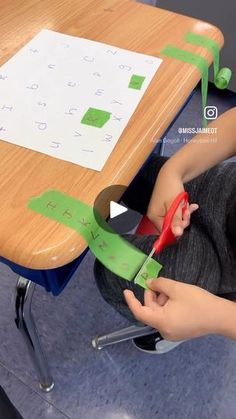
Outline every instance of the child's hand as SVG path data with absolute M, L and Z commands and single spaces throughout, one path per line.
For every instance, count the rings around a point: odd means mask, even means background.
M 184 186 L 181 180 L 173 172 L 169 172 L 164 166 L 158 175 L 154 190 L 150 201 L 147 213 L 148 218 L 152 221 L 157 228 L 160 233 L 162 230 L 162 225 L 166 214 L 172 203 L 179 193 L 184 192 Z M 172 226 L 172 232 L 176 237 L 180 237 L 183 233 L 185 228 L 190 224 L 190 220 L 191 214 L 200 207 L 196 204 L 189 204 L 182 217 L 182 209 L 184 202 L 179 207 L 173 219 Z
M 196 286 L 191 285 L 160 277 L 147 282 L 150 289 L 145 292 L 144 306 L 137 300 L 132 291 L 128 290 L 124 291 L 125 298 L 130 309 L 136 318 L 140 321 L 158 330 L 164 338 L 173 341 L 186 339 L 200 336 L 211 333 L 220 333 L 221 318 L 223 317 L 225 300 L 214 295 Z

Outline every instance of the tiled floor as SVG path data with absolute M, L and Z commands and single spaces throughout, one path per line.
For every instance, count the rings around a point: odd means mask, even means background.
M 34 314 L 38 324 L 39 333 L 48 357 L 56 384 L 54 391 L 46 395 L 39 390 L 34 370 L 29 359 L 20 335 L 14 325 L 13 294 L 17 277 L 4 265 L 0 264 L 0 382 L 25 419 L 61 419 L 65 418 L 80 419 L 208 419 L 218 418 L 236 419 L 236 361 L 236 344 L 219 336 L 211 336 L 186 342 L 167 354 L 156 356 L 151 356 L 137 352 L 131 342 L 116 345 L 98 352 L 91 347 L 91 338 L 98 333 L 101 334 L 126 326 L 127 322 L 102 300 L 95 286 L 92 269 L 93 257 L 89 252 L 67 287 L 59 297 L 55 298 L 47 294 L 40 287 L 36 289 L 34 300 Z M 181 145 L 181 139 L 177 131 L 178 127 L 200 126 L 200 96 L 198 92 L 167 135 L 166 154 L 170 154 Z M 235 95 L 228 93 L 219 95 L 214 89 L 210 93 L 209 103 L 218 106 L 220 112 L 236 104 Z M 175 144 L 168 140 L 180 138 Z

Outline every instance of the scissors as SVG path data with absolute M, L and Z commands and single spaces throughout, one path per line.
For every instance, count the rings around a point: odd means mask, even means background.
M 163 222 L 162 231 L 160 235 L 157 239 L 153 244 L 152 249 L 134 279 L 134 282 L 143 270 L 150 259 L 155 254 L 159 253 L 168 245 L 175 243 L 177 239 L 173 233 L 171 228 L 171 224 L 174 216 L 179 206 L 182 201 L 184 203 L 182 209 L 182 216 L 183 216 L 188 206 L 188 194 L 185 190 L 178 195 L 172 203 L 168 211 L 167 212 Z M 152 234 L 158 231 L 155 227 L 148 218 L 149 217 L 144 216 L 136 232 L 137 234 L 141 233 L 142 234 Z

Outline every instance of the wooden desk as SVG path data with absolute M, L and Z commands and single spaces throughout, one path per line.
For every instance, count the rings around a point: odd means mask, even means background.
M 128 185 L 142 164 L 155 146 L 154 139 L 160 138 L 175 116 L 200 78 L 200 73 L 194 66 L 163 57 L 164 61 L 148 89 L 143 99 L 129 123 L 102 172 L 97 172 L 1 141 L 0 144 L 0 255 L 14 262 L 27 267 L 43 269 L 61 266 L 76 258 L 86 246 L 84 240 L 75 232 L 27 209 L 27 203 L 30 197 L 37 195 L 50 188 L 58 189 L 91 204 L 102 189 L 112 184 Z M 0 17 L 1 65 L 43 28 L 46 28 L 111 44 L 120 47 L 160 57 L 160 50 L 168 43 L 202 54 L 211 62 L 211 54 L 205 49 L 187 44 L 183 40 L 185 33 L 189 30 L 210 36 L 222 46 L 224 37 L 217 28 L 209 24 L 129 0 L 24 0 L 0 0 Z

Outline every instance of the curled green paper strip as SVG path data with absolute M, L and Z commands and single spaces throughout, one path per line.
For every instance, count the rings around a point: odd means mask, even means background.
M 215 86 L 220 89 L 224 89 L 227 88 L 230 81 L 232 75 L 232 71 L 227 67 L 220 70 L 220 49 L 218 43 L 214 40 L 204 35 L 197 34 L 193 32 L 188 32 L 185 37 L 185 39 L 187 42 L 207 48 L 212 53 L 213 57 L 214 79 Z
M 215 86 L 219 89 L 226 89 L 228 86 L 232 76 L 232 72 L 229 68 L 225 67 L 226 68 L 222 68 L 218 73 L 215 79 Z
M 201 83 L 202 105 L 202 111 L 203 119 L 202 123 L 203 127 L 207 127 L 207 121 L 204 116 L 204 110 L 207 104 L 208 86 L 208 64 L 207 60 L 203 57 L 197 54 L 178 48 L 172 45 L 167 45 L 161 52 L 161 54 L 195 65 L 199 69 L 201 73 Z
M 127 280 L 132 281 L 143 264 L 147 260 L 147 255 L 128 242 L 114 231 L 99 214 L 96 214 L 99 224 L 97 222 L 94 216 L 94 208 L 68 195 L 56 190 L 48 190 L 40 196 L 32 198 L 28 204 L 29 208 L 49 218 L 57 221 L 75 230 L 83 236 L 91 250 L 104 266 L 117 275 Z M 136 281 L 141 287 L 146 288 L 146 279 L 156 277 L 163 266 L 153 259 L 149 259 L 151 260 L 146 264 L 144 272 L 142 271 Z

